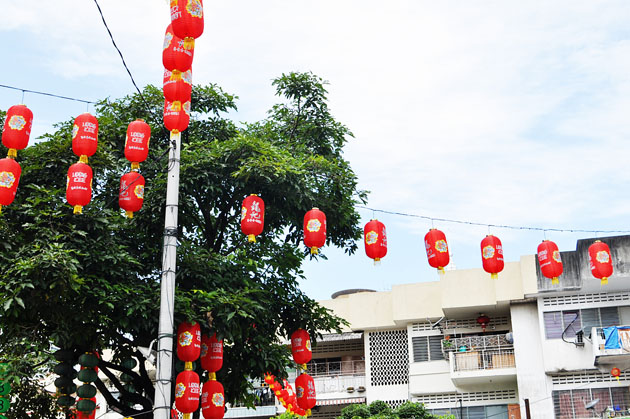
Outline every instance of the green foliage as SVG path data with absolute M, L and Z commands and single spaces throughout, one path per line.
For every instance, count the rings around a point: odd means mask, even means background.
M 347 406 L 342 409 L 340 419 L 352 419 L 357 417 L 366 419 L 372 416 L 370 410 L 368 406 L 364 404 L 354 404 Z
M 42 388 L 35 380 L 27 379 L 23 379 L 20 383 L 14 384 L 11 393 L 11 406 L 5 415 L 10 419 L 21 419 L 31 417 L 45 419 L 57 419 L 61 416 L 56 405 L 56 399 Z
M 395 415 L 402 419 L 415 419 L 432 418 L 432 415 L 427 412 L 423 404 L 419 403 L 415 403 L 410 401 L 406 401 L 394 410 Z
M 182 134 L 176 302 L 176 323 L 188 318 L 200 321 L 205 332 L 212 327 L 225 342 L 224 367 L 218 374 L 229 402 L 254 402 L 247 377 L 261 377 L 267 370 L 281 377 L 290 361 L 288 351 L 277 336 L 289 336 L 299 325 L 316 338 L 316 331 L 338 330 L 343 322 L 303 293 L 297 285 L 304 276 L 300 265 L 310 254 L 302 242 L 303 214 L 316 205 L 326 213 L 328 221 L 328 245 L 338 246 L 352 254 L 361 235 L 355 204 L 365 202 L 366 192 L 357 189 L 357 179 L 341 151 L 351 132 L 331 116 L 326 103 L 325 82 L 310 73 L 290 73 L 273 81 L 283 103 L 273 107 L 265 120 L 240 127 L 225 117 L 236 109 L 235 98 L 214 85 L 193 87 L 193 113 L 189 129 Z M 140 404 L 143 410 L 151 410 L 154 389 L 142 361 L 134 372 L 121 362 L 130 358 L 145 360 L 135 347 L 148 347 L 157 336 L 159 287 L 162 265 L 162 243 L 169 135 L 162 126 L 163 99 L 160 89 L 148 85 L 141 95 L 102 101 L 96 106 L 99 123 L 99 150 L 88 160 L 95 174 L 93 198 L 80 217 L 75 215 L 65 201 L 66 172 L 77 159 L 71 150 L 72 119 L 59 124 L 43 140 L 18 153 L 23 172 L 15 203 L 4 208 L 0 217 L 0 329 L 0 350 L 11 362 L 17 378 L 31 374 L 51 343 L 72 351 L 74 362 L 84 351 L 114 349 L 113 362 L 100 361 L 99 368 L 121 393 L 121 400 L 115 400 L 99 378 L 94 384 L 109 402 L 127 416 L 144 417 L 128 405 Z M 121 216 L 117 201 L 120 177 L 130 169 L 123 152 L 127 124 L 141 117 L 152 127 L 150 159 L 139 168 L 146 180 L 144 207 L 130 220 Z M 266 203 L 265 231 L 251 245 L 240 231 L 241 200 L 252 192 L 260 195 Z M 118 378 L 120 372 L 130 375 L 135 392 L 127 391 Z M 50 372 L 50 364 L 38 367 Z
M 391 408 L 384 401 L 378 400 L 376 400 L 371 403 L 370 402 L 369 409 L 370 413 L 372 416 L 381 415 L 387 415 L 391 413 Z
M 337 419 L 351 419 L 355 418 L 372 419 L 432 419 L 436 417 L 426 411 L 423 404 L 409 401 L 402 404 L 393 410 L 383 401 L 377 400 L 368 405 L 362 404 L 356 404 L 350 405 L 342 409 L 341 416 Z M 451 419 L 448 416 L 443 419 Z

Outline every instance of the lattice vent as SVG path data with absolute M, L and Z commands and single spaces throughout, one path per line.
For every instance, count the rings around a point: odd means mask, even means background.
M 547 307 L 552 306 L 562 306 L 566 305 L 590 303 L 611 302 L 618 302 L 622 301 L 630 303 L 630 292 L 617 292 L 615 293 L 599 293 L 581 294 L 564 296 L 546 297 L 542 298 L 543 306 Z
M 372 386 L 395 385 L 408 384 L 408 375 L 409 361 L 408 348 L 407 329 L 395 330 L 370 332 L 368 337 L 370 360 L 370 381 Z
M 426 331 L 433 330 L 431 326 L 433 324 L 426 322 L 422 323 L 413 323 L 412 326 L 412 331 L 416 332 L 421 331 Z
M 614 382 L 618 381 L 608 372 L 603 373 L 598 371 L 584 371 L 577 373 L 552 375 L 552 383 L 555 385 L 570 384 L 586 384 L 591 383 Z M 620 376 L 620 380 L 630 380 L 630 373 L 626 372 L 622 372 Z
M 351 341 L 345 341 L 323 342 L 318 342 L 316 346 L 313 347 L 313 356 L 321 353 L 336 352 L 334 353 L 345 352 L 364 352 L 364 345 L 362 341 L 358 340 L 353 340 Z
M 383 401 L 391 408 L 394 409 L 406 402 L 409 400 L 405 400 L 401 399 L 402 400 L 387 400 Z
M 517 390 L 510 389 L 506 390 L 502 390 L 482 392 L 460 393 L 447 393 L 424 395 L 414 398 L 414 401 L 426 404 L 454 404 L 461 400 L 464 402 L 489 401 L 496 400 L 509 400 L 517 398 L 516 391 Z

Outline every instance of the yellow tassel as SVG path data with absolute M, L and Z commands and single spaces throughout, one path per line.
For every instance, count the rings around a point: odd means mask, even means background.
M 8 151 L 7 157 L 14 159 L 17 157 L 17 150 L 13 148 L 10 148 Z
M 492 273 L 491 276 L 492 279 L 498 279 L 498 274 L 496 273 Z
M 443 267 L 438 267 L 438 272 L 440 275 L 444 275 L 445 273 L 445 271 Z
M 181 80 L 181 71 L 174 69 L 176 70 L 173 70 L 171 75 L 170 80 L 173 81 Z
M 255 235 L 253 234 L 249 234 L 248 237 L 248 242 L 254 242 L 255 244 L 256 240 Z
M 190 419 L 191 415 L 190 413 L 184 413 L 183 416 L 184 419 Z
M 184 370 L 185 369 L 187 371 L 191 371 L 193 369 L 192 366 L 192 362 L 185 362 Z
M 133 170 L 137 171 L 139 168 L 140 167 L 139 162 L 132 162 L 131 166 L 131 170 Z
M 82 210 L 83 206 L 79 205 L 75 205 L 74 208 L 74 209 L 73 213 L 76 214 L 82 214 Z
M 0 205 L 0 216 L 2 213 L 2 205 Z
M 209 372 L 208 378 L 212 381 L 216 381 L 216 373 L 214 372 Z
M 317 255 L 318 253 L 318 248 L 316 246 L 312 246 L 314 247 L 311 247 L 311 255 Z
M 128 211 L 127 209 L 126 213 L 126 217 L 130 219 L 134 218 L 133 217 L 133 213 L 134 214 L 132 211 Z
M 306 416 L 311 416 L 312 412 L 311 409 L 307 409 L 306 412 Z
M 191 37 L 187 37 L 185 38 L 184 39 L 184 49 L 189 50 L 190 50 L 194 49 L 195 43 L 195 39 Z
M 79 162 L 83 163 L 88 164 L 88 156 L 86 155 L 81 155 L 79 161 Z
M 553 277 L 551 283 L 553 284 L 551 285 L 555 285 L 559 284 L 559 280 L 558 277 Z
M 617 381 L 620 382 L 620 377 L 618 376 L 616 376 Z
M 607 285 L 608 283 L 608 277 L 603 277 L 601 280 L 601 285 Z

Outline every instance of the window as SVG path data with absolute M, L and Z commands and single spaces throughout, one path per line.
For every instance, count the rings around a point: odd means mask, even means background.
M 412 337 L 413 362 L 422 362 L 438 360 L 443 360 L 444 356 L 441 349 L 442 335 L 436 336 L 428 336 Z
M 543 318 L 546 336 L 547 339 L 554 339 L 561 338 L 564 330 L 566 329 L 565 337 L 570 338 L 575 337 L 578 331 L 583 330 L 588 334 L 592 327 L 603 327 L 620 325 L 618 307 L 604 307 L 589 309 L 556 311 L 543 313 Z
M 436 416 L 449 415 L 454 415 L 456 419 L 486 419 L 490 418 L 495 419 L 508 419 L 508 405 L 502 405 L 479 406 L 469 407 L 464 407 L 460 408 L 459 405 L 451 408 L 441 409 L 427 409 L 431 414 Z
M 626 387 L 617 387 L 613 388 L 602 388 L 553 391 L 553 398 L 555 415 L 556 419 L 570 419 L 599 417 L 600 413 L 608 408 L 613 409 L 623 415 L 627 414 L 630 407 L 630 390 Z M 594 409 L 586 409 L 586 404 L 598 398 L 599 402 L 595 405 Z

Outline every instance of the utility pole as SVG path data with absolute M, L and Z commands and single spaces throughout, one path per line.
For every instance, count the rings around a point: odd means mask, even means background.
M 163 248 L 163 260 L 161 280 L 160 314 L 159 319 L 157 361 L 157 370 L 154 405 L 154 418 L 159 419 L 166 419 L 170 418 L 171 402 L 171 384 L 173 353 L 174 315 L 174 303 L 176 272 L 177 241 L 178 223 L 178 204 L 181 142 L 181 133 L 171 132 L 168 165 L 168 175 L 165 211 L 165 218 Z

